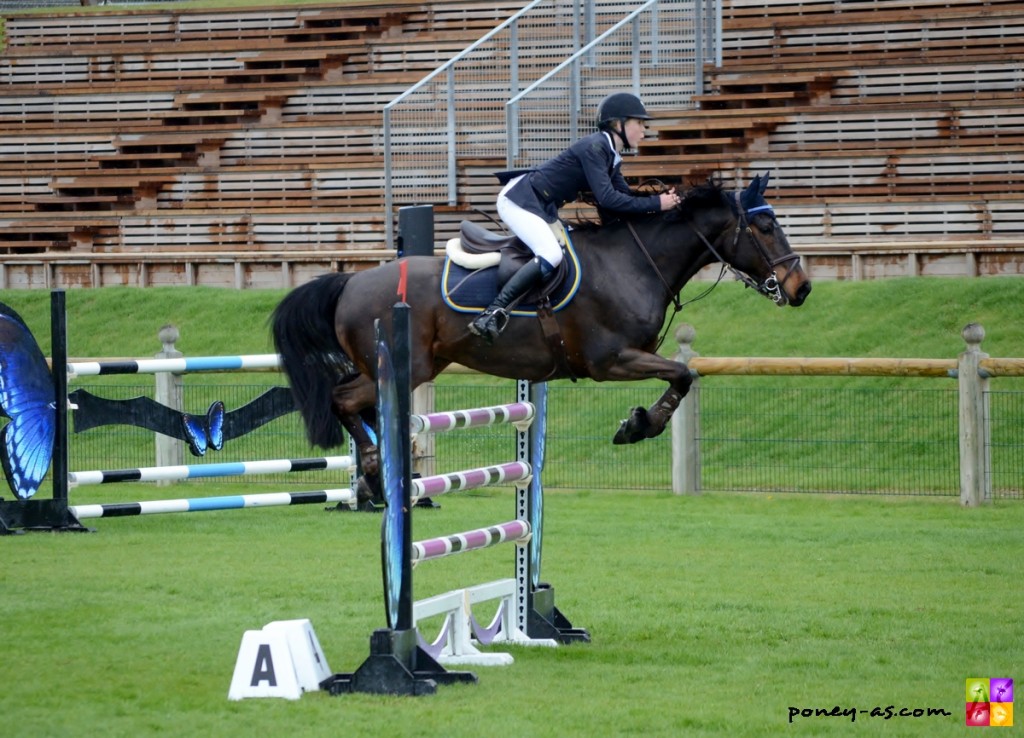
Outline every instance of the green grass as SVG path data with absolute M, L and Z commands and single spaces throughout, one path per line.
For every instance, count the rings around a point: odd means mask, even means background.
M 594 642 L 555 650 L 514 648 L 514 666 L 477 670 L 479 685 L 447 687 L 423 699 L 311 694 L 298 701 L 226 699 L 241 634 L 275 619 L 310 617 L 333 671 L 352 671 L 368 655 L 368 635 L 384 623 L 378 564 L 379 518 L 322 513 L 316 507 L 95 521 L 95 534 L 27 535 L 4 540 L 6 563 L 0 614 L 6 636 L 1 703 L 8 735 L 22 736 L 477 735 L 490 731 L 515 736 L 702 736 L 846 735 L 962 736 L 964 679 L 974 676 L 1020 676 L 1024 641 L 1017 616 L 1024 604 L 1019 538 L 1024 509 L 1019 503 L 965 511 L 950 501 L 736 495 L 549 494 L 543 577 L 555 586 L 559 606 L 577 625 L 589 628 Z M 511 574 L 511 549 L 501 547 L 417 567 L 418 597 Z M 441 510 L 416 514 L 417 539 L 507 518 L 512 504 L 507 493 L 497 492 L 446 498 Z M 952 717 L 881 719 L 805 718 L 788 725 L 788 707 L 943 707 Z

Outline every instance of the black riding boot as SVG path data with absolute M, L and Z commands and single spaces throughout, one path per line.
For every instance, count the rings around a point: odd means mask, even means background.
M 488 344 L 492 344 L 503 331 L 508 323 L 509 316 L 505 308 L 511 303 L 525 293 L 541 280 L 543 276 L 542 266 L 539 259 L 535 257 L 522 267 L 508 280 L 490 306 L 470 323 L 469 328 L 470 332 L 483 338 Z

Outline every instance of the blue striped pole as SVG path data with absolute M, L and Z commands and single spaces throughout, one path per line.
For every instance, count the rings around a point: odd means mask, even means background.
M 356 464 L 352 456 L 334 456 L 304 459 L 289 459 L 192 465 L 181 465 L 162 467 L 152 467 L 106 471 L 95 471 L 73 472 L 68 474 L 69 483 L 74 486 L 140 481 L 167 481 L 188 479 L 321 470 L 352 470 Z
M 280 360 L 278 354 L 262 354 L 260 355 L 248 355 L 209 357 L 191 357 L 168 359 L 154 359 L 98 361 L 67 363 L 67 372 L 70 377 L 122 374 L 177 373 L 190 372 L 271 369 L 279 368 Z
M 355 497 L 351 489 L 319 490 L 321 491 L 269 493 L 244 495 L 118 503 L 68 506 L 76 519 L 131 516 L 165 513 L 196 512 L 262 507 L 324 503 L 351 503 Z

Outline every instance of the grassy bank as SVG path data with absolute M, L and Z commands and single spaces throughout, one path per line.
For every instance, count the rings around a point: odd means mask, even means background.
M 953 379 L 760 377 L 713 377 L 703 380 L 702 419 L 705 487 L 709 489 L 791 489 L 875 491 L 956 495 L 957 485 L 956 383 Z M 696 326 L 696 350 L 706 356 L 888 356 L 904 358 L 954 358 L 963 347 L 960 329 L 972 320 L 987 327 L 983 348 L 995 356 L 1024 356 L 1024 326 L 1017 317 L 1024 292 L 1024 279 L 914 279 L 818 284 L 805 307 L 782 310 L 734 282 L 720 284 L 708 297 L 689 304 L 676 319 Z M 167 289 L 69 290 L 69 351 L 72 356 L 151 356 L 160 348 L 156 333 L 167 322 L 180 328 L 179 349 L 188 355 L 272 352 L 266 321 L 283 292 Z M 661 392 L 661 383 L 605 384 L 557 382 L 552 384 L 552 461 L 547 482 L 556 487 L 669 489 L 671 457 L 668 435 L 631 447 L 613 447 L 608 440 L 629 406 L 649 403 Z M 993 395 L 994 451 L 997 487 L 1017 496 L 1012 478 L 1021 467 L 1019 427 L 1024 427 L 1024 407 L 1015 394 Z M 83 455 L 73 469 L 150 466 L 152 437 L 142 432 L 137 439 L 117 446 L 118 459 L 104 438 L 88 434 L 77 437 L 72 451 Z M 215 398 L 236 408 L 256 394 L 239 383 L 281 382 L 276 375 L 208 374 L 188 380 L 196 393 L 187 398 L 190 411 L 199 413 Z M 511 388 L 495 392 L 493 379 L 446 374 L 438 386 L 438 408 L 483 406 L 511 396 Z M 320 455 L 306 445 L 298 424 L 277 428 L 268 448 L 249 449 L 233 444 L 220 460 Z M 11 291 L 1 296 L 23 314 L 48 352 L 48 293 Z M 504 447 L 504 434 L 475 446 L 464 438 L 438 440 L 439 455 L 460 454 L 453 468 L 466 468 L 495 460 L 494 445 Z M 146 393 L 149 378 L 109 377 L 101 386 L 122 385 L 123 397 Z M 1020 390 L 1016 380 L 996 380 L 993 390 Z M 696 297 L 707 284 L 690 286 L 683 298 Z M 674 353 L 673 330 L 661 350 Z
M 1020 305 L 1024 303 L 1024 280 L 1017 278 L 965 279 L 916 278 L 854 282 L 818 282 L 804 307 L 780 309 L 735 282 L 722 283 L 705 298 L 689 304 L 673 321 L 689 323 L 697 328 L 696 350 L 707 356 L 889 356 L 911 358 L 949 358 L 963 349 L 960 331 L 969 321 L 983 324 L 987 333 L 983 348 L 993 356 L 1024 356 L 1024 322 L 1019 320 Z M 161 349 L 155 335 L 163 324 L 174 323 L 182 332 L 179 350 L 190 355 L 270 352 L 266 319 L 284 291 L 249 290 L 241 291 L 206 288 L 105 289 L 67 291 L 70 354 L 74 356 L 148 356 Z M 19 311 L 48 349 L 49 297 L 46 291 L 0 291 L 0 299 Z M 689 285 L 683 293 L 684 300 L 700 295 L 707 283 Z M 672 354 L 674 341 L 671 332 L 662 353 Z

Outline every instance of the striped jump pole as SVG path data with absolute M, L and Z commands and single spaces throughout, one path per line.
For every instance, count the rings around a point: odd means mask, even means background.
M 546 391 L 518 383 L 516 403 L 472 410 L 414 415 L 409 411 L 411 393 L 410 310 L 400 286 L 400 301 L 393 306 L 390 337 L 381 320 L 376 326 L 378 435 L 382 459 L 381 482 L 387 502 L 381 534 L 384 603 L 389 627 L 376 630 L 370 638 L 370 655 L 355 672 L 339 673 L 321 681 L 321 687 L 331 695 L 357 692 L 418 695 L 434 693 L 438 685 L 478 681 L 474 673 L 447 671 L 435 657 L 451 645 L 452 652 L 469 642 L 472 614 L 469 610 L 469 590 L 444 595 L 420 611 L 446 615 L 441 637 L 432 644 L 423 641 L 416 626 L 411 569 L 420 562 L 511 542 L 516 543 L 515 574 L 510 595 L 501 595 L 500 615 L 486 639 L 492 641 L 499 628 L 517 642 L 544 645 L 560 642 L 589 640 L 589 634 L 581 628 L 570 638 L 562 635 L 572 626 L 559 612 L 557 624 L 546 617 L 555 612 L 550 585 L 533 585 L 540 550 L 531 548 L 540 536 L 540 461 L 534 465 L 533 447 L 543 448 L 543 423 L 533 423 L 535 415 L 543 421 L 542 404 Z M 416 434 L 498 424 L 517 423 L 515 462 L 412 480 L 411 431 Z M 514 481 L 516 489 L 516 519 L 477 529 L 415 542 L 412 537 L 414 497 L 495 484 Z M 506 654 L 471 663 L 510 663 L 511 657 Z M 543 635 L 534 633 L 538 625 L 545 626 Z M 405 285 L 404 261 L 399 284 Z M 538 599 L 537 590 L 542 587 L 546 591 Z M 537 604 L 551 605 L 538 612 Z
M 458 429 L 488 426 L 511 423 L 521 430 L 528 426 L 535 416 L 535 407 L 530 402 L 516 402 L 508 404 L 473 409 L 431 413 L 422 415 L 412 415 L 409 420 L 412 433 L 433 433 L 446 432 Z
M 130 360 L 94 361 L 67 363 L 67 373 L 69 377 L 136 374 L 173 373 L 270 369 L 277 369 L 280 365 L 280 360 L 277 354 L 250 355 Z
M 353 503 L 356 497 L 351 489 L 333 489 L 329 490 L 299 492 L 267 493 L 244 495 L 147 501 L 123 503 L 78 505 L 68 508 L 77 519 L 120 517 L 168 513 L 199 512 L 264 507 L 328 503 Z
M 69 483 L 74 486 L 127 482 L 176 480 L 277 473 L 286 473 L 317 470 L 351 470 L 356 465 L 353 456 L 333 456 L 303 459 L 289 459 L 157 467 L 149 467 L 108 471 L 95 471 L 73 472 L 68 474 Z
M 521 483 L 528 482 L 532 475 L 532 467 L 528 462 L 519 461 L 468 470 L 454 472 L 412 480 L 412 503 L 423 497 L 432 497 L 455 491 L 469 490 L 511 482 Z
M 528 541 L 531 533 L 530 524 L 524 520 L 515 520 L 487 527 L 412 543 L 412 560 L 414 564 L 428 560 L 441 558 L 458 553 L 485 548 L 506 542 L 524 543 Z

